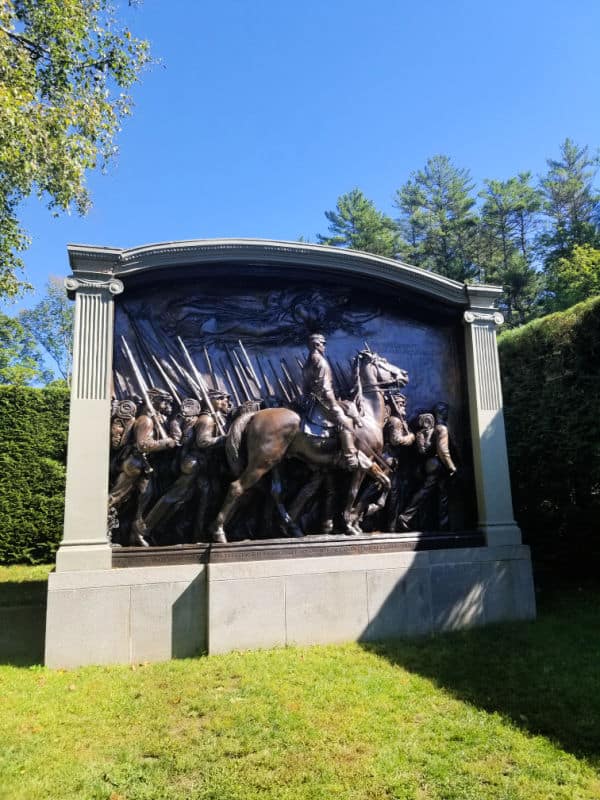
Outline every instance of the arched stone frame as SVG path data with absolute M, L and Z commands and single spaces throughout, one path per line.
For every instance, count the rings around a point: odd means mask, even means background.
M 106 531 L 107 483 L 109 452 L 110 378 L 112 368 L 113 298 L 131 283 L 160 270 L 162 274 L 205 265 L 242 264 L 251 269 L 287 271 L 302 268 L 305 273 L 355 275 L 374 279 L 400 291 L 406 289 L 464 312 L 468 386 L 479 523 L 488 545 L 520 543 L 520 532 L 514 521 L 507 462 L 495 328 L 502 320 L 493 307 L 502 290 L 493 286 L 461 284 L 434 273 L 393 260 L 356 251 L 300 243 L 237 239 L 168 242 L 129 249 L 120 249 L 71 245 L 68 249 L 73 275 L 65 281 L 68 292 L 76 297 L 74 373 L 71 401 L 64 536 L 57 557 L 57 571 L 110 569 L 111 550 Z

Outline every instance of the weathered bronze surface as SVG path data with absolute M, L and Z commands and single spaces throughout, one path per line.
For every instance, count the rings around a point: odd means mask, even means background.
M 285 539 L 255 540 L 218 544 L 203 543 L 147 549 L 136 547 L 114 548 L 113 553 L 113 567 L 142 567 L 151 565 L 198 564 L 272 560 L 299 557 L 314 557 L 401 552 L 413 552 L 425 550 L 482 547 L 485 543 L 483 534 L 476 531 L 464 531 L 459 533 L 426 533 L 416 532 L 401 534 L 375 534 L 352 537 L 331 535 L 325 536 L 316 535 L 297 540 Z
M 469 459 L 457 461 L 457 453 L 470 453 L 460 330 L 454 318 L 422 308 L 407 309 L 375 287 L 370 290 L 281 280 L 278 286 L 257 277 L 252 292 L 232 279 L 226 288 L 207 281 L 127 292 L 116 301 L 114 394 L 111 441 L 109 524 L 114 545 L 161 547 L 211 541 L 220 543 L 340 532 L 358 537 L 364 531 L 432 530 L 459 531 L 474 526 Z M 458 470 L 464 478 L 448 480 Z

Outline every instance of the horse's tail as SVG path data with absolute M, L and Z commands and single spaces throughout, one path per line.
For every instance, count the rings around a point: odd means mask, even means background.
M 236 479 L 241 474 L 245 466 L 245 459 L 242 450 L 242 441 L 244 432 L 250 421 L 259 409 L 257 404 L 246 403 L 240 410 L 240 411 L 233 421 L 228 432 L 225 444 L 225 450 L 229 468 Z

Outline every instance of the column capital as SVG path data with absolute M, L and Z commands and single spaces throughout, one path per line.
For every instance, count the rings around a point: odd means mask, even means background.
M 462 316 L 465 323 L 470 324 L 477 322 L 492 323 L 496 326 L 501 326 L 504 322 L 504 317 L 500 312 L 496 311 L 493 312 L 488 310 L 482 311 L 471 309 L 467 309 Z
M 75 292 L 86 289 L 109 293 L 112 295 L 120 295 L 124 290 L 124 283 L 119 279 L 114 277 L 98 278 L 87 278 L 71 275 L 64 279 L 64 285 L 67 292 L 71 297 Z

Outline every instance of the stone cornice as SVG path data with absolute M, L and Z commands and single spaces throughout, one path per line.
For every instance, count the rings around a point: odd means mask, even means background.
M 126 282 L 128 277 L 151 271 L 202 265 L 244 263 L 250 266 L 278 269 L 283 273 L 301 266 L 309 270 L 369 277 L 402 287 L 458 307 L 466 308 L 474 306 L 481 308 L 491 307 L 502 291 L 499 287 L 466 285 L 414 266 L 390 259 L 358 251 L 304 243 L 268 240 L 238 239 L 211 239 L 205 240 L 186 240 L 153 244 L 127 249 L 73 245 L 68 246 L 71 267 L 76 278 L 83 274 L 90 279 L 99 274 L 117 276 Z

